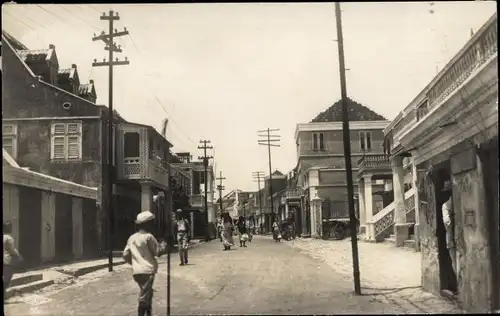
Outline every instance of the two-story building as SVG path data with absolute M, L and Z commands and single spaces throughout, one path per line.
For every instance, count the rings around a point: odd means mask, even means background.
M 152 210 L 153 196 L 162 190 L 168 196 L 169 181 L 168 166 L 169 149 L 172 145 L 154 129 L 150 126 L 126 122 L 117 112 L 113 113 L 115 122 L 113 139 L 115 148 L 110 149 L 115 153 L 112 163 L 114 171 L 113 188 L 114 217 L 109 218 L 107 192 L 112 189 L 108 187 L 108 157 L 107 138 L 109 112 L 107 107 L 96 104 L 96 92 L 93 82 L 85 83 L 80 82 L 76 65 L 66 68 L 60 67 L 55 45 L 49 45 L 47 49 L 31 50 L 6 33 L 2 31 L 2 77 L 3 81 L 2 124 L 3 147 L 15 158 L 21 167 L 25 167 L 34 171 L 98 189 L 97 202 L 101 209 L 95 223 L 95 233 L 101 250 L 107 249 L 109 244 L 106 238 L 109 227 L 114 227 L 113 249 L 122 249 L 128 235 L 135 231 L 134 220 L 137 213 L 142 210 Z M 158 210 L 157 219 L 158 231 L 162 230 L 166 218 L 165 213 L 171 210 L 171 205 L 166 204 L 164 210 Z
M 419 243 L 422 254 L 422 288 L 436 294 L 443 294 L 459 301 L 468 312 L 485 313 L 500 310 L 500 247 L 498 171 L 498 62 L 497 16 L 496 12 L 467 42 L 460 50 L 417 96 L 398 114 L 390 126 L 385 130 L 386 142 L 392 165 L 395 209 L 394 221 L 396 238 L 403 241 L 406 237 L 404 181 L 404 158 L 410 159 L 415 195 L 414 204 Z M 445 227 L 442 206 L 449 198 L 452 206 L 451 227 Z
M 317 237 L 322 236 L 322 220 L 333 217 L 340 218 L 348 218 L 348 206 L 345 162 L 343 149 L 342 110 L 341 102 L 338 101 L 325 111 L 321 113 L 309 123 L 298 124 L 295 133 L 295 138 L 297 149 L 297 165 L 296 170 L 297 186 L 304 190 L 302 225 L 302 234 Z M 360 158 L 379 154 L 383 154 L 384 129 L 390 123 L 385 118 L 366 107 L 348 98 L 349 116 L 353 179 L 357 178 L 358 167 L 357 163 Z M 318 198 L 322 200 L 320 213 L 311 211 L 312 200 Z M 383 190 L 383 180 L 373 183 L 377 190 Z M 367 175 L 367 179 L 371 179 L 371 175 Z
M 215 202 L 215 179 L 212 162 L 207 166 L 207 188 L 205 188 L 205 169 L 202 161 L 192 161 L 192 154 L 185 152 L 183 153 L 176 153 L 175 159 L 171 160 L 171 165 L 189 175 L 191 179 L 190 184 L 190 219 L 193 223 L 192 228 L 195 237 L 203 237 L 205 233 L 205 204 L 204 200 L 205 196 L 205 189 L 207 192 L 208 228 L 212 239 L 216 237 L 216 229 L 215 225 L 216 219 L 216 210 L 217 206 Z

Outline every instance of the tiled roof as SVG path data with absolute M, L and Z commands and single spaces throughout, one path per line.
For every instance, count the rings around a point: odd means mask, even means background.
M 70 68 L 66 69 L 59 69 L 58 72 L 58 78 L 59 80 L 64 79 L 73 79 L 75 78 L 76 70 L 75 68 Z
M 45 49 L 41 50 L 22 50 L 18 51 L 19 56 L 23 59 L 22 60 L 29 63 L 30 62 L 46 61 L 50 59 L 51 53 L 51 49 Z
M 91 94 L 94 88 L 94 84 L 90 83 L 86 84 L 80 84 L 79 88 L 78 89 L 78 95 L 82 96 L 83 95 L 87 95 Z
M 349 98 L 347 99 L 348 113 L 348 121 L 374 121 L 387 120 L 386 118 L 378 114 L 367 107 Z M 317 115 L 311 122 L 338 122 L 342 121 L 342 109 L 341 100 L 339 100 L 323 112 Z

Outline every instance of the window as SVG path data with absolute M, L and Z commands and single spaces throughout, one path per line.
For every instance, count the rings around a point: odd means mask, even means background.
M 426 114 L 427 116 L 428 110 L 428 102 L 427 100 L 425 101 L 417 107 L 416 112 L 416 116 L 417 122 L 421 120 Z
M 360 150 L 363 151 L 371 151 L 372 147 L 372 137 L 371 132 L 367 132 L 361 131 L 359 134 Z
M 3 147 L 12 158 L 15 159 L 17 158 L 17 126 L 14 124 L 3 124 L 2 127 L 2 143 Z
M 128 132 L 124 134 L 124 158 L 136 158 L 140 157 L 140 136 L 138 132 Z
M 72 122 L 70 123 L 56 123 L 52 124 L 51 139 L 51 159 L 63 159 L 67 160 L 82 159 L 82 122 Z
M 323 133 L 313 133 L 313 151 L 325 151 L 324 141 L 324 137 Z

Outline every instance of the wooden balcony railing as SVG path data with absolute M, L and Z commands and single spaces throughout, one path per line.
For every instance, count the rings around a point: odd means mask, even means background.
M 123 173 L 118 175 L 118 179 L 137 180 L 151 180 L 157 183 L 167 187 L 169 186 L 169 179 L 168 170 L 162 166 L 161 162 L 150 159 L 145 163 L 141 163 L 141 159 L 138 157 L 133 158 L 123 158 Z
M 296 188 L 292 189 L 287 189 L 285 195 L 286 199 L 300 199 L 303 194 L 303 190 L 300 188 Z
M 416 110 L 419 104 L 415 104 L 415 108 L 407 110 L 406 116 L 398 121 L 394 126 L 394 135 L 396 138 L 416 124 L 419 121 L 426 117 L 434 108 L 440 104 L 474 73 L 474 71 L 487 62 L 497 54 L 497 19 L 495 15 L 471 40 L 466 44 L 461 52 L 445 67 L 444 71 L 435 78 L 436 82 L 426 89 L 425 95 L 428 103 L 427 110 Z
M 204 196 L 200 194 L 195 194 L 197 195 L 191 195 L 190 198 L 190 203 L 192 207 L 202 207 L 204 204 Z

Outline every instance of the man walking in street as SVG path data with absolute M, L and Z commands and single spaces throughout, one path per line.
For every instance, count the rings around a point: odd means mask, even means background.
M 188 251 L 189 239 L 190 225 L 187 219 L 184 218 L 183 212 L 180 208 L 176 212 L 176 224 L 175 226 L 177 238 L 180 260 L 180 265 L 182 266 L 188 263 Z
M 138 307 L 138 316 L 152 316 L 152 310 L 153 286 L 155 276 L 158 269 L 158 263 L 156 258 L 166 253 L 167 246 L 164 241 L 160 245 L 152 233 L 155 227 L 154 222 L 155 215 L 148 211 L 137 214 L 136 223 L 138 230 L 136 233 L 129 237 L 125 248 L 123 252 L 123 257 L 126 262 L 132 266 L 134 281 L 138 284 L 140 289 Z

